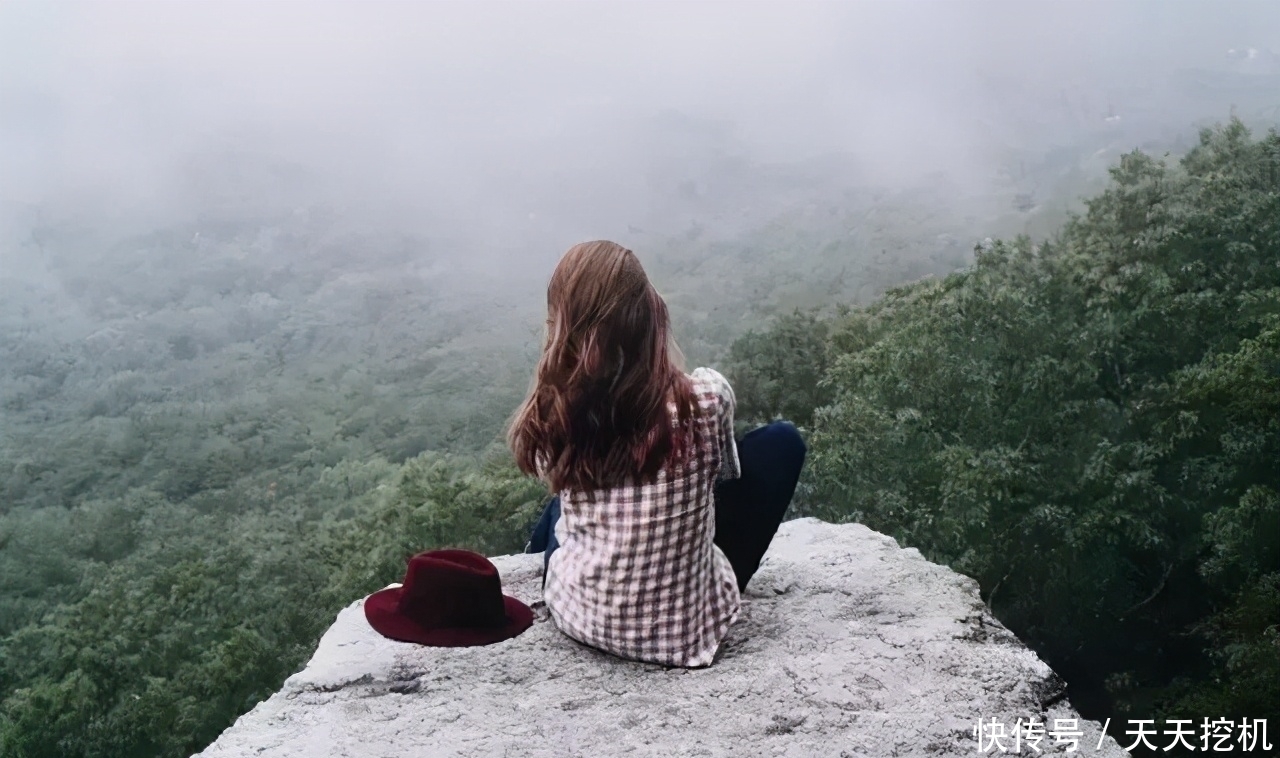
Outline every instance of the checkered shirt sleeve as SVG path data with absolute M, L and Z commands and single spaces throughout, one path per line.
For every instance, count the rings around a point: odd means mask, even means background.
M 717 479 L 736 478 L 741 471 L 733 435 L 734 392 L 726 379 L 715 370 L 702 368 L 691 374 L 700 412 L 695 422 L 695 451 L 685 462 L 664 467 L 655 482 L 591 491 L 564 490 L 560 493 L 562 514 L 555 528 L 560 547 L 552 555 L 546 579 L 545 600 L 557 627 L 571 638 L 622 657 L 672 666 L 696 667 L 709 665 L 739 611 L 740 598 L 734 573 L 725 555 L 714 544 L 714 486 Z

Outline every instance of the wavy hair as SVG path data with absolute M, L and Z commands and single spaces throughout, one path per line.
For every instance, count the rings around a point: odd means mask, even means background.
M 613 242 L 597 241 L 578 244 L 566 251 L 553 273 L 547 291 L 548 316 L 545 343 L 528 396 L 511 420 L 506 436 L 520 470 L 543 478 L 554 492 L 566 489 L 595 490 L 632 482 L 652 482 L 668 460 L 681 460 L 690 448 L 696 403 L 691 383 L 683 371 L 678 349 L 670 335 L 668 311 L 633 252 Z

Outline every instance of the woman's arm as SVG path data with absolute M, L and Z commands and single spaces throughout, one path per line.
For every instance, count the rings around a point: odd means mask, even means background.
M 717 441 L 720 452 L 720 469 L 716 478 L 720 480 L 737 479 L 741 476 L 740 465 L 734 433 L 734 414 L 736 406 L 736 399 L 732 387 L 726 378 L 716 370 L 708 368 L 698 368 L 693 373 L 694 377 L 709 384 L 713 389 L 718 400 L 716 409 Z

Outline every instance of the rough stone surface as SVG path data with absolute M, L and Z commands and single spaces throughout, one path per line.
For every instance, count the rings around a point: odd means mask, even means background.
M 1062 681 L 988 612 L 978 596 L 976 583 L 861 525 L 833 525 L 805 518 L 783 524 L 761 568 L 745 593 L 743 611 L 711 668 L 673 669 L 621 660 L 569 640 L 555 629 L 540 598 L 541 555 L 495 557 L 506 591 L 536 607 L 535 626 L 514 639 L 483 648 L 431 648 L 387 640 L 367 626 L 359 600 L 341 612 L 305 669 L 286 681 L 281 691 L 243 716 L 200 756 L 399 758 L 601 756 L 813 756 L 849 758 L 879 756 L 970 756 L 979 753 L 974 726 L 996 720 L 1010 733 L 1016 720 L 1034 717 L 1052 730 L 1055 719 L 1079 718 L 1064 698 Z M 1093 722 L 1080 719 L 1079 754 L 1121 756 L 1126 753 Z M 1043 754 L 1065 754 L 1067 746 L 1047 737 L 1037 744 Z M 1016 753 L 1011 737 L 1001 745 Z M 1023 744 L 1021 754 L 1041 754 Z

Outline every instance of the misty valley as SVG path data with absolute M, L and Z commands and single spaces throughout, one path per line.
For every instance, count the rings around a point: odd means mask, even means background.
M 515 467 L 502 430 L 525 394 L 542 345 L 548 275 L 568 245 L 608 237 L 635 251 L 666 302 L 686 365 L 719 368 L 736 390 L 739 432 L 781 417 L 799 426 L 810 452 L 789 516 L 861 523 L 977 580 L 991 612 L 1068 681 L 1070 700 L 1086 719 L 1266 718 L 1280 731 L 1280 54 L 1242 46 L 1212 65 L 1161 58 L 1161 76 L 1089 87 L 1090 67 L 1060 76 L 1010 33 L 1031 78 L 1001 58 L 962 93 L 939 87 L 936 113 L 894 87 L 865 84 L 866 104 L 835 86 L 789 109 L 790 67 L 717 112 L 711 95 L 637 94 L 634 107 L 602 73 L 597 99 L 537 89 L 566 78 L 558 52 L 534 55 L 546 80 L 520 79 L 525 57 L 494 51 L 472 81 L 423 65 L 426 93 L 324 68 L 350 100 L 339 125 L 311 123 L 310 72 L 267 101 L 279 118 L 226 128 L 188 151 L 161 170 L 130 146 L 97 190 L 31 190 L 100 143 L 71 139 L 41 153 L 46 125 L 76 122 L 73 106 L 6 95 L 2 134 L 16 146 L 12 188 L 0 200 L 0 755 L 15 758 L 185 757 L 202 749 L 304 664 L 340 609 L 402 577 L 409 555 L 450 545 L 494 556 L 522 551 L 549 493 Z M 212 121 L 218 88 L 194 63 L 185 80 L 154 74 L 120 106 L 170 138 Z M 865 122 L 865 149 L 837 149 L 826 132 Z M 878 58 L 903 77 L 946 69 L 916 58 Z M 727 89 L 760 50 L 746 50 L 715 79 Z M 831 43 L 821 67 L 864 53 Z M 430 149 L 403 136 L 431 122 Z M 277 124 L 315 126 L 305 141 Z
M 723 365 L 738 390 L 741 424 L 791 417 L 808 434 L 814 454 L 793 513 L 862 522 L 979 579 L 987 600 L 1006 623 L 1067 676 L 1085 713 L 1268 712 L 1275 690 L 1277 455 L 1280 253 L 1280 139 L 1252 137 L 1237 123 L 1208 132 L 1179 164 L 1126 154 L 1102 192 L 1051 241 L 979 240 L 972 258 L 938 228 L 965 228 L 911 193 L 887 194 L 858 208 L 811 204 L 736 239 L 701 242 L 690 235 L 633 243 L 649 257 L 691 363 Z M 96 258 L 68 253 L 96 242 L 73 229 L 42 229 L 32 237 L 48 266 L 38 276 L 9 280 L 4 305 L 4 511 L 0 521 L 5 753 L 15 755 L 181 755 L 199 749 L 301 665 L 339 607 L 398 578 L 407 554 L 451 544 L 497 555 L 521 550 L 546 490 L 516 471 L 499 436 L 537 358 L 540 283 L 468 271 L 430 239 L 345 232 L 317 210 L 259 224 L 167 230 L 122 240 Z

